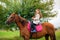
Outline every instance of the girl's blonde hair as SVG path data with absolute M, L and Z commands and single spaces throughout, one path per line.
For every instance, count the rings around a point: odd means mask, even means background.
M 39 11 L 40 19 L 42 17 L 42 13 L 41 13 L 40 9 L 35 9 Z

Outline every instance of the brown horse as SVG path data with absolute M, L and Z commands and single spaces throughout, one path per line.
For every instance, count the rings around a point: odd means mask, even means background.
M 54 26 L 50 23 L 46 22 L 42 23 L 42 27 L 43 27 L 42 31 L 34 33 L 32 33 L 32 36 L 30 33 L 27 28 L 28 21 L 20 16 L 16 15 L 18 14 L 12 13 L 7 20 L 6 23 L 9 24 L 12 22 L 15 22 L 17 25 L 19 27 L 21 36 L 25 39 L 23 40 L 29 40 L 30 38 L 30 37 L 34 39 L 37 38 L 35 39 L 40 38 L 44 36 L 46 40 L 49 40 L 48 37 L 49 39 L 49 35 L 51 40 L 56 40 L 55 35 L 55 31 Z M 37 34 L 36 35 L 36 33 L 37 33 Z

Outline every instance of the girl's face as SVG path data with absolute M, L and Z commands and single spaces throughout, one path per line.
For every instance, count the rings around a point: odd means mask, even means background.
M 36 13 L 40 13 L 40 10 L 36 9 L 35 13 L 36 11 Z

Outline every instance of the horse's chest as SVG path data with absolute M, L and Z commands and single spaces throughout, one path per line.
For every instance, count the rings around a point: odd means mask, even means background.
M 21 30 L 21 35 L 24 36 L 29 36 L 29 32 L 28 29 L 23 28 L 25 29 Z

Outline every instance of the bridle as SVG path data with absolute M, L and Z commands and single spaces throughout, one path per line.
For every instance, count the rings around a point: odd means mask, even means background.
M 13 22 L 11 21 L 15 20 L 15 15 L 14 13 L 14 17 L 10 17 L 13 19 L 8 22 Z

